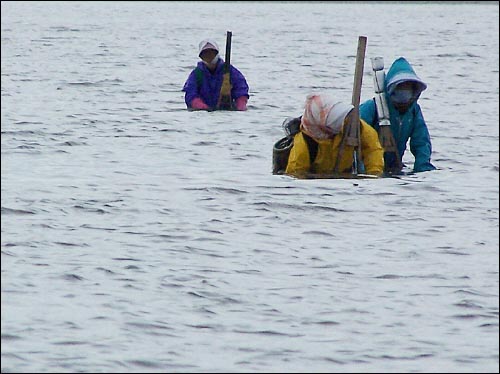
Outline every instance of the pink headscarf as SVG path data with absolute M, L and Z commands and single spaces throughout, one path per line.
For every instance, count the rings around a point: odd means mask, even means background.
M 334 136 L 342 131 L 344 119 L 350 112 L 353 108 L 353 106 L 349 104 L 345 104 L 341 102 L 336 102 L 328 96 L 323 94 L 309 94 L 306 99 L 304 111 L 301 122 L 301 127 L 306 134 L 317 140 L 324 140 L 333 138 Z

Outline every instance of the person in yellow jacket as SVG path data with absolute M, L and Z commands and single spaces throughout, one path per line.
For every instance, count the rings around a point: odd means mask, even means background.
M 339 150 L 343 136 L 344 125 L 348 123 L 353 107 L 352 105 L 334 101 L 330 96 L 322 94 L 312 94 L 307 96 L 304 111 L 301 119 L 299 132 L 294 136 L 294 142 L 290 152 L 285 173 L 298 177 L 307 177 L 313 174 L 319 174 L 334 175 Z M 384 168 L 384 151 L 379 141 L 378 134 L 372 127 L 360 119 L 361 151 L 366 174 L 382 176 Z M 352 146 L 344 145 L 342 155 L 338 165 L 338 173 L 351 173 L 354 150 Z M 311 153 L 311 147 L 316 149 Z

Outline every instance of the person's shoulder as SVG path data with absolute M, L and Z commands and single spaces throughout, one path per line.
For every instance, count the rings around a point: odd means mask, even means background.
M 377 135 L 377 131 L 370 125 L 367 122 L 361 118 L 360 117 L 360 121 L 363 132 L 370 134 L 374 134 Z
M 196 71 L 201 71 L 201 67 L 199 66 L 199 62 L 195 67 L 191 69 L 190 74 L 192 76 L 193 76 L 198 72 Z
M 361 126 L 365 127 L 366 126 L 371 127 L 364 119 L 360 118 L 360 120 Z
M 202 61 L 198 61 L 194 69 L 193 68 L 193 72 L 195 70 L 199 70 L 203 71 L 207 70 L 206 66 Z
M 243 75 L 243 74 L 240 70 L 239 68 L 232 64 L 230 64 L 230 66 L 231 70 L 236 71 L 238 73 Z
M 374 100 L 375 99 L 372 98 L 368 99 L 361 103 L 360 106 L 365 106 L 374 105 Z
M 414 116 L 415 115 L 419 115 L 417 114 L 422 113 L 422 109 L 417 100 L 413 105 L 412 104 L 411 110 Z

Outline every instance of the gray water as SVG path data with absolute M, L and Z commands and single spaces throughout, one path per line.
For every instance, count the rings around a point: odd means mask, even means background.
M 226 2 L 1 2 L 1 372 L 499 372 L 499 2 L 484 4 L 429 4 Z M 432 137 L 434 171 L 396 178 L 300 180 L 272 174 L 272 146 L 283 134 L 281 124 L 286 117 L 300 115 L 307 93 L 323 91 L 347 103 L 351 100 L 357 42 L 359 35 L 368 37 L 361 100 L 374 96 L 370 57 L 383 56 L 387 68 L 396 57 L 405 56 L 429 87 L 419 100 Z M 215 38 L 223 49 L 227 29 L 232 31 L 232 62 L 247 77 L 251 95 L 248 112 L 187 112 L 181 88 L 197 61 L 197 42 L 207 37 Z M 404 160 L 410 168 L 414 159 L 408 151 Z

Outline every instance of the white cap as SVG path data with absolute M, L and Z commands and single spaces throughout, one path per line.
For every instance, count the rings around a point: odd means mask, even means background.
M 199 58 L 204 50 L 211 49 L 213 49 L 217 51 L 217 53 L 219 52 L 219 48 L 216 42 L 210 39 L 205 39 L 199 43 Z

